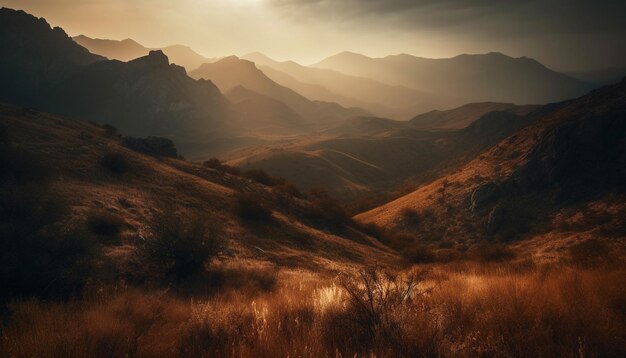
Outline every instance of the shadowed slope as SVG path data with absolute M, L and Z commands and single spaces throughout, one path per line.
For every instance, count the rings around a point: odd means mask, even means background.
M 228 259 L 269 261 L 283 266 L 313 269 L 329 269 L 365 263 L 372 260 L 392 262 L 396 258 L 383 245 L 350 227 L 328 231 L 325 224 L 307 215 L 313 204 L 306 199 L 296 198 L 282 193 L 279 188 L 267 187 L 245 178 L 224 173 L 201 165 L 165 157 L 157 158 L 140 154 L 123 147 L 121 138 L 107 134 L 105 130 L 95 125 L 14 107 L 0 106 L 0 121 L 5 143 L 42 160 L 53 169 L 49 183 L 57 199 L 70 207 L 70 216 L 62 219 L 81 225 L 93 211 L 106 211 L 122 221 L 119 240 L 107 244 L 100 259 L 122 271 L 130 269 L 132 255 L 144 239 L 151 240 L 150 222 L 161 213 L 175 210 L 188 216 L 201 215 L 222 223 L 224 234 L 230 248 Z M 251 222 L 240 214 L 240 197 L 244 192 L 254 196 L 256 204 L 268 209 L 269 218 L 259 223 Z M 114 154 L 120 158 L 115 166 L 102 160 Z
M 626 81 L 596 90 L 578 99 L 545 107 L 536 112 L 537 119 L 533 123 L 505 139 L 460 169 L 420 187 L 412 193 L 380 207 L 357 216 L 359 220 L 408 231 L 423 241 L 435 238 L 456 240 L 493 238 L 503 240 L 519 238 L 536 238 L 540 244 L 547 237 L 570 244 L 579 237 L 626 237 L 626 227 L 611 218 L 623 216 L 626 210 L 623 204 L 626 193 L 626 151 Z M 408 209 L 422 218 L 413 224 L 407 221 L 405 215 Z

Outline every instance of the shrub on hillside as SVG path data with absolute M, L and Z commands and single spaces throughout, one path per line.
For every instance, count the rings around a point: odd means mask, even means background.
M 572 264 L 581 267 L 595 267 L 607 262 L 611 262 L 612 257 L 610 249 L 606 243 L 596 238 L 591 239 L 578 242 L 569 247 L 568 251 L 570 258 Z
M 104 130 L 106 135 L 110 136 L 114 136 L 118 135 L 119 132 L 117 128 L 114 126 L 110 124 L 106 124 L 102 125 L 102 127 L 103 131 Z
M 272 220 L 272 211 L 263 203 L 264 199 L 259 193 L 238 193 L 236 200 L 236 211 L 238 216 L 245 221 L 252 222 L 266 222 Z
M 91 236 L 61 223 L 68 210 L 58 198 L 52 195 L 50 179 L 50 172 L 39 157 L 8 147 L 4 142 L 0 147 L 0 166 L 2 174 L 0 178 L 0 288 L 0 301 L 20 297 L 65 298 L 79 292 L 90 276 L 94 256 L 97 252 L 97 245 Z
M 435 256 L 432 247 L 422 243 L 418 242 L 413 243 L 408 245 L 400 251 L 401 254 L 404 258 L 413 263 L 429 263 L 435 261 Z
M 102 236 L 113 236 L 117 235 L 121 232 L 124 222 L 118 215 L 112 213 L 105 210 L 99 210 L 89 213 L 87 220 L 87 225 L 91 232 L 94 234 Z
M 310 195 L 311 199 L 311 204 L 306 212 L 307 217 L 313 224 L 315 226 L 333 230 L 338 230 L 354 223 L 351 218 L 339 202 L 334 199 L 324 190 L 313 190 Z
M 270 175 L 266 172 L 262 170 L 258 169 L 253 169 L 247 171 L 243 173 L 243 176 L 247 178 L 255 181 L 261 184 L 268 186 L 273 186 L 285 183 L 284 179 L 276 177 Z
M 213 157 L 208 160 L 204 161 L 203 164 L 206 167 L 211 168 L 217 170 L 221 172 L 228 173 L 234 175 L 240 175 L 240 171 L 238 168 L 230 166 L 221 162 L 218 158 Z
M 211 287 L 221 290 L 240 290 L 244 291 L 248 294 L 255 292 L 266 292 L 271 291 L 275 288 L 278 281 L 278 270 L 276 266 L 249 265 L 242 263 L 236 263 L 228 265 L 215 265 L 208 270 L 206 279 Z
M 168 278 L 180 280 L 196 275 L 204 271 L 205 264 L 211 259 L 216 257 L 225 246 L 225 241 L 217 223 L 205 217 L 199 216 L 187 217 L 180 213 L 169 212 L 155 216 L 152 225 L 152 237 L 145 242 L 141 249 L 145 258 L 155 269 L 160 274 Z
M 414 353 L 409 345 L 408 332 L 405 326 L 406 320 L 403 313 L 419 307 L 424 291 L 417 287 L 427 276 L 425 271 L 415 271 L 403 276 L 396 275 L 385 271 L 378 267 L 362 269 L 356 277 L 348 276 L 343 277 L 340 283 L 347 296 L 343 308 L 327 313 L 324 324 L 323 337 L 328 346 L 336 347 L 342 352 L 353 352 L 357 355 L 366 354 L 373 352 L 383 355 L 388 347 L 393 347 L 395 353 L 399 356 L 410 356 Z
M 106 169 L 110 172 L 116 174 L 123 174 L 127 172 L 130 168 L 130 166 L 125 156 L 119 153 L 108 153 L 103 156 L 100 161 L 101 166 Z
M 408 208 L 404 208 L 400 213 L 400 216 L 403 223 L 410 226 L 415 226 L 419 225 L 421 221 L 419 213 L 416 210 Z
M 504 244 L 498 243 L 494 243 L 484 242 L 477 245 L 470 249 L 470 255 L 473 259 L 484 262 L 501 262 L 508 261 L 512 260 L 516 256 L 514 251 Z

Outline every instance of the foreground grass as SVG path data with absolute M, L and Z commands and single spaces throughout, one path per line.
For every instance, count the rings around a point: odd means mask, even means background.
M 521 269 L 505 265 L 487 268 L 476 266 L 431 268 L 426 275 L 412 276 L 408 273 L 388 277 L 382 273 L 365 289 L 363 276 L 356 275 L 348 282 L 345 277 L 334 280 L 316 280 L 298 275 L 283 275 L 272 292 L 247 293 L 245 288 L 228 291 L 202 300 L 177 297 L 166 292 L 134 289 L 95 289 L 80 300 L 61 304 L 36 301 L 14 302 L 3 320 L 0 356 L 19 357 L 57 356 L 62 357 L 160 356 L 203 357 L 227 356 L 246 357 L 309 357 L 369 355 L 382 356 L 507 356 L 626 357 L 626 270 L 586 270 L 563 267 Z

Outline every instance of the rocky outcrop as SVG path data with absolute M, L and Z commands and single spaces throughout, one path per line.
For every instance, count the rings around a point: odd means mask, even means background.
M 490 212 L 487 218 L 486 230 L 488 235 L 492 235 L 496 234 L 507 220 L 507 215 L 506 211 L 503 206 L 498 204 L 499 205 L 494 206 Z
M 480 213 L 490 205 L 488 204 L 493 204 L 498 198 L 500 194 L 500 184 L 492 182 L 481 184 L 481 185 L 474 189 L 470 197 L 470 210 L 475 214 Z

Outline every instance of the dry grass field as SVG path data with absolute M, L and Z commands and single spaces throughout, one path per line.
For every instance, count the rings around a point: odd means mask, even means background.
M 325 278 L 297 271 L 264 271 L 263 275 L 275 276 L 276 284 L 260 287 L 255 283 L 260 277 L 239 280 L 237 285 L 202 298 L 183 296 L 164 290 L 149 290 L 124 287 L 93 287 L 87 290 L 83 298 L 59 303 L 30 300 L 11 302 L 9 323 L 2 326 L 1 352 L 8 357 L 54 357 L 165 356 L 190 357 L 349 357 L 358 356 L 399 357 L 403 356 L 486 357 L 623 357 L 626 352 L 626 273 L 625 267 L 583 269 L 566 265 L 534 266 L 530 264 L 464 264 L 415 267 L 398 271 L 373 267 Z

